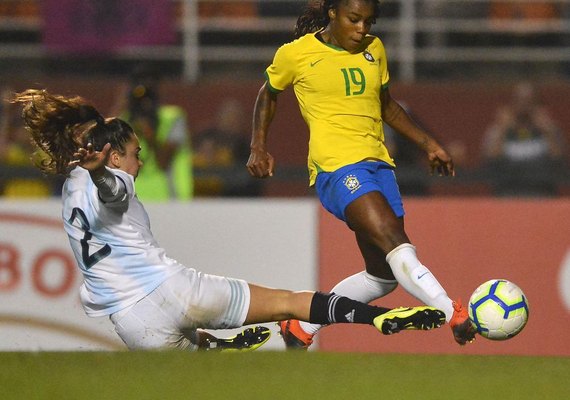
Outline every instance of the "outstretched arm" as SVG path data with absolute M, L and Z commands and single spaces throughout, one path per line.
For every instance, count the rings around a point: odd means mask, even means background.
M 266 144 L 269 128 L 275 114 L 277 99 L 277 95 L 269 90 L 269 85 L 266 81 L 259 91 L 255 104 L 254 109 L 252 136 L 250 147 L 251 152 L 246 166 L 251 176 L 261 178 L 265 178 L 273 175 L 274 167 L 274 159 L 267 151 Z
M 416 124 L 400 104 L 391 97 L 388 89 L 381 90 L 381 97 L 382 117 L 384 121 L 398 133 L 408 138 L 426 152 L 429 159 L 431 173 L 437 172 L 440 176 L 455 176 L 454 164 L 451 157 L 443 147 L 431 136 L 426 131 Z
M 127 194 L 124 185 L 119 185 L 114 174 L 105 168 L 111 149 L 111 144 L 107 143 L 100 152 L 94 150 L 93 146 L 90 142 L 85 148 L 80 148 L 74 154 L 74 158 L 69 164 L 69 166 L 80 166 L 88 171 L 92 180 L 99 191 L 99 196 L 102 201 L 106 203 L 111 203 L 125 199 Z

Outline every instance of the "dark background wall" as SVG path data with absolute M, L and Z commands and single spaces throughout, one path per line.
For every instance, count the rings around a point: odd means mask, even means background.
M 394 83 L 391 88 L 392 96 L 408 105 L 425 127 L 444 144 L 459 140 L 466 145 L 466 155 L 463 167 L 468 168 L 479 165 L 480 157 L 480 144 L 485 130 L 498 107 L 509 102 L 513 84 L 463 83 L 420 83 L 409 85 Z M 197 132 L 214 123 L 218 107 L 225 98 L 235 98 L 243 104 L 245 117 L 251 121 L 255 98 L 262 82 L 261 77 L 259 81 L 243 81 L 221 80 L 190 84 L 178 81 L 163 81 L 160 94 L 164 102 L 178 104 L 187 110 L 191 132 Z M 279 95 L 277 113 L 271 130 L 269 146 L 279 165 L 301 166 L 306 163 L 308 132 L 291 89 Z M 92 102 L 104 113 L 111 113 L 120 96 L 124 82 L 116 79 L 90 79 L 46 78 L 34 81 L 21 80 L 3 83 L 18 91 L 27 87 L 45 88 L 55 93 L 80 95 Z M 538 92 L 570 142 L 570 82 L 537 83 Z

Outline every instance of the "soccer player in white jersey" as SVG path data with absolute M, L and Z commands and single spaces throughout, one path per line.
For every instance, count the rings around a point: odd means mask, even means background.
M 310 130 L 308 162 L 310 185 L 314 185 L 322 205 L 355 232 L 356 240 L 365 262 L 365 270 L 348 277 L 334 286 L 333 292 L 367 303 L 391 293 L 399 284 L 409 293 L 424 303 L 444 311 L 456 341 L 462 345 L 475 339 L 475 331 L 460 300 L 452 301 L 431 271 L 419 261 L 416 251 L 404 229 L 404 210 L 394 171 L 395 165 L 384 143 L 383 122 L 425 151 L 432 171 L 444 175 L 455 175 L 453 161 L 443 147 L 411 119 L 407 113 L 390 95 L 388 66 L 385 48 L 381 40 L 369 32 L 379 13 L 379 0 L 324 0 L 308 5 L 297 21 L 295 40 L 280 47 L 265 74 L 266 78 L 255 103 L 250 156 L 246 167 L 252 176 L 263 178 L 273 175 L 274 160 L 267 148 L 267 136 L 277 105 L 277 95 L 289 87 L 293 87 L 303 116 Z M 281 323 L 282 336 L 289 347 L 308 348 L 320 326 L 288 320 Z
M 300 292 L 267 288 L 240 280 L 206 274 L 187 267 L 168 257 L 153 237 L 148 215 L 136 195 L 135 181 L 142 164 L 139 155 L 142 150 L 136 134 L 126 122 L 117 118 L 103 118 L 96 109 L 80 98 L 52 95 L 45 91 L 31 89 L 16 95 L 13 101 L 23 105 L 23 119 L 32 139 L 45 156 L 39 166 L 43 171 L 67 176 L 63 189 L 63 220 L 77 264 L 85 279 L 79 292 L 87 316 L 110 316 L 117 333 L 130 349 L 184 348 L 195 349 L 208 340 L 223 347 L 257 347 L 267 340 L 269 332 L 252 330 L 244 332 L 237 344 L 235 338 L 229 340 L 203 339 L 196 332 L 201 329 L 222 329 L 292 318 L 325 325 L 336 323 L 356 323 L 373 325 L 385 335 L 408 329 L 427 330 L 441 326 L 445 321 L 444 312 L 431 307 L 419 307 L 390 309 L 372 306 L 330 293 L 304 291 Z

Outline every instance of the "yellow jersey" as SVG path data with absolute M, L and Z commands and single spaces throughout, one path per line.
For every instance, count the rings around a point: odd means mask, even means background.
M 310 130 L 308 162 L 310 185 L 314 184 L 317 174 L 322 171 L 331 172 L 341 167 L 367 159 L 383 161 L 395 165 L 385 146 L 380 105 L 380 90 L 388 85 L 389 79 L 385 49 L 383 44 L 379 38 L 371 35 L 366 36 L 363 51 L 353 54 L 343 49 L 320 41 L 313 32 L 280 47 L 275 54 L 272 64 L 266 69 L 265 74 L 271 91 L 279 93 L 292 84 L 302 115 Z

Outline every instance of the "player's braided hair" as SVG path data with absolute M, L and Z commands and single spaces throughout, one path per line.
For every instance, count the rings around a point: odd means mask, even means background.
M 298 18 L 295 26 L 294 35 L 297 38 L 309 33 L 315 32 L 327 26 L 330 21 L 328 13 L 329 9 L 337 9 L 341 2 L 347 2 L 347 0 L 311 0 L 304 8 L 302 13 Z M 364 1 L 374 3 L 374 15 L 376 18 L 379 16 L 380 0 L 363 0 Z
M 69 171 L 68 163 L 73 160 L 73 154 L 81 147 L 85 147 L 87 143 L 92 143 L 95 150 L 100 151 L 106 143 L 111 143 L 112 148 L 123 152 L 125 144 L 133 133 L 132 128 L 125 122 L 116 118 L 105 119 L 93 106 L 88 104 L 80 96 L 68 97 L 50 94 L 45 90 L 29 89 L 15 95 L 11 102 L 22 104 L 23 109 L 22 114 L 26 128 L 37 150 L 32 157 L 37 167 L 46 173 L 67 175 Z

